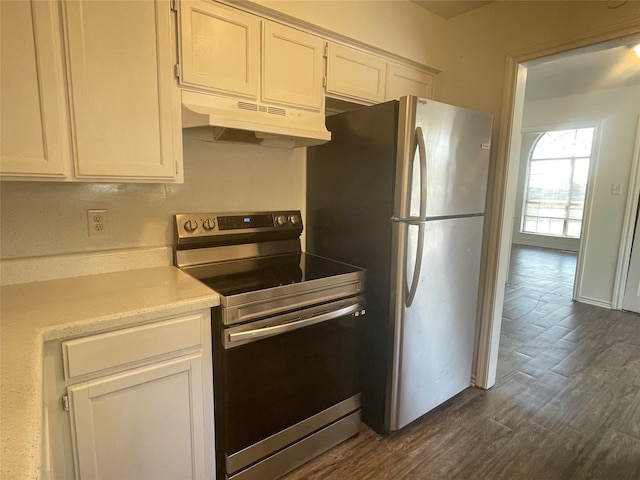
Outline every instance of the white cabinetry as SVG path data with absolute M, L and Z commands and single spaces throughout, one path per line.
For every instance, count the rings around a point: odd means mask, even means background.
M 66 450 L 54 440 L 50 442 L 54 478 L 68 478 L 72 470 L 77 480 L 91 479 L 132 478 L 139 480 L 214 478 L 213 381 L 211 359 L 210 314 L 208 310 L 162 319 L 156 322 L 59 342 L 45 350 L 52 363 L 62 363 L 53 393 L 47 394 L 51 439 L 70 438 Z M 55 394 L 62 394 L 69 411 L 55 410 Z M 71 457 L 74 465 L 56 457 Z
M 0 169 L 5 178 L 34 177 L 44 179 L 120 181 L 182 181 L 182 146 L 179 90 L 173 77 L 172 17 L 169 2 L 164 0 L 134 2 L 101 0 L 69 1 L 8 1 L 2 1 L 2 161 Z
M 182 0 L 180 4 L 179 16 L 181 64 L 180 81 L 183 86 L 201 88 L 246 97 L 256 101 L 259 96 L 260 44 L 261 19 L 258 17 L 206 1 L 198 0 Z
M 237 97 L 244 97 L 254 101 L 319 111 L 323 108 L 323 55 L 324 41 L 320 38 L 284 25 L 279 24 L 239 10 L 206 0 L 184 0 L 179 3 L 179 20 L 180 82 L 184 87 Z
M 328 97 L 359 104 L 370 104 L 397 99 L 406 95 L 413 95 L 431 99 L 433 77 L 431 73 L 413 67 L 388 60 L 380 56 L 345 45 L 329 42 L 327 47 L 326 86 L 326 93 Z
M 69 387 L 71 402 L 71 412 L 75 436 L 75 452 L 78 465 L 79 478 L 122 478 L 149 479 L 204 478 L 203 452 L 194 450 L 191 428 L 196 426 L 194 434 L 202 435 L 202 390 L 200 357 L 192 356 L 162 363 L 91 381 Z
M 77 177 L 96 179 L 144 179 L 173 180 L 182 169 L 179 161 L 182 157 L 179 93 L 172 77 L 171 11 L 168 1 L 88 1 L 64 1 L 72 119 L 72 125 Z
M 319 38 L 294 29 L 289 27 L 265 20 L 263 24 L 263 55 L 262 62 L 263 100 L 268 102 L 320 111 L 323 106 L 324 95 L 323 82 L 324 60 L 323 61 L 324 41 Z
M 356 49 L 329 42 L 327 49 L 327 80 L 326 91 L 328 95 L 341 99 L 354 100 L 361 100 L 367 102 L 379 103 L 385 100 L 386 71 L 387 65 L 384 59 Z
M 389 63 L 387 73 L 387 85 L 386 100 L 392 100 L 407 95 L 412 95 L 431 99 L 432 91 L 433 76 L 429 73 L 407 66 L 394 63 Z
M 3 0 L 0 4 L 0 113 L 0 175 L 36 176 L 63 179 L 69 174 L 70 166 L 69 129 L 61 38 L 59 26 L 60 22 L 57 2 L 44 0 L 31 2 Z

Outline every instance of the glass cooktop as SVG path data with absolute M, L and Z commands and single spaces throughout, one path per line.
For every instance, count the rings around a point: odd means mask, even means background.
M 277 287 L 284 285 L 299 284 L 310 281 L 328 278 L 351 273 L 362 272 L 360 268 L 322 257 L 305 253 L 294 253 L 290 254 L 231 261 L 186 268 L 185 271 L 201 281 L 221 295 L 226 297 Z

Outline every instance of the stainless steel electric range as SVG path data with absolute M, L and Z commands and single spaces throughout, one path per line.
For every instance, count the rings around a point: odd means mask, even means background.
M 277 478 L 346 439 L 358 433 L 360 426 L 360 390 L 356 382 L 356 322 L 366 321 L 364 294 L 365 272 L 360 268 L 302 252 L 300 240 L 303 226 L 300 211 L 220 214 L 209 213 L 175 215 L 176 238 L 175 261 L 177 266 L 220 293 L 221 306 L 212 310 L 213 352 L 217 471 L 219 479 L 266 480 Z

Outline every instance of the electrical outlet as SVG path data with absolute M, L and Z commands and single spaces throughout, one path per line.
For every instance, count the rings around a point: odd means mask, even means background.
M 108 218 L 106 209 L 93 209 L 91 210 L 87 210 L 87 218 L 88 232 L 89 236 L 108 236 Z
M 622 184 L 618 183 L 611 185 L 611 195 L 621 195 L 622 189 Z

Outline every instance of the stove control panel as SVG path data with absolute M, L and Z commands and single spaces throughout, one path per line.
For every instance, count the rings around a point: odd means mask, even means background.
M 175 215 L 175 226 L 178 239 L 184 239 L 188 238 L 226 236 L 235 234 L 258 233 L 264 233 L 281 231 L 302 232 L 303 225 L 300 211 L 278 211 L 274 212 L 235 213 L 217 214 L 213 213 L 179 214 Z

